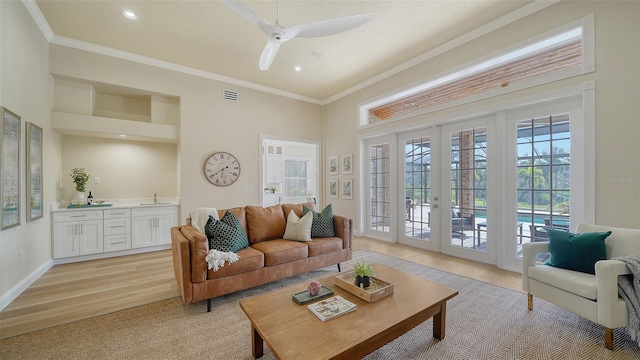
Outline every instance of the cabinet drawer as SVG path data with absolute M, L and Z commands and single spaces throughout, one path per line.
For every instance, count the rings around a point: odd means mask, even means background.
M 86 220 L 99 220 L 103 219 L 103 210 L 93 210 L 91 211 L 78 211 L 60 212 L 54 213 L 53 217 L 53 221 L 56 222 L 81 221 Z
M 128 209 L 114 209 L 104 210 L 104 219 L 117 218 L 130 217 L 131 213 L 131 210 L 127 208 Z
M 108 235 L 104 236 L 104 252 L 118 251 L 123 250 L 131 249 L 131 234 L 122 234 L 118 235 Z
M 104 235 L 126 234 L 130 234 L 131 230 L 131 218 L 127 217 L 128 218 L 124 218 L 106 219 L 104 222 Z
M 178 213 L 178 209 L 177 206 L 158 206 L 156 207 L 148 207 L 136 208 L 132 209 L 132 216 L 136 217 L 137 216 L 147 216 L 170 215 L 174 215 Z

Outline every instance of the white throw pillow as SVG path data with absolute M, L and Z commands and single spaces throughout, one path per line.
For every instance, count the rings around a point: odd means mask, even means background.
M 298 217 L 292 209 L 288 215 L 286 227 L 283 239 L 301 241 L 311 241 L 311 230 L 313 219 L 313 214 L 310 212 L 305 215 L 301 218 Z

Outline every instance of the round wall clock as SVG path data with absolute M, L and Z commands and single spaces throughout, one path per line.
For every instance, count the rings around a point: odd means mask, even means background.
M 212 155 L 205 161 L 204 170 L 206 178 L 213 184 L 219 186 L 228 186 L 234 183 L 239 178 L 240 172 L 240 164 L 234 155 L 226 152 L 217 152 Z

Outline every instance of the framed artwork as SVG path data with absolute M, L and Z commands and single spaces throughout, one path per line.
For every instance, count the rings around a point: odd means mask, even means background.
M 0 168 L 0 186 L 2 197 L 2 230 L 20 225 L 20 198 L 19 155 L 21 131 L 21 118 L 16 114 L 3 107 L 0 107 L 2 115 L 0 119 L 3 131 L 2 140 L 2 165 Z
M 328 168 L 329 166 L 329 175 L 336 175 L 339 173 L 338 166 L 338 156 L 331 156 L 327 159 L 329 159 Z
M 338 198 L 338 180 L 329 180 L 329 195 L 328 193 L 329 198 Z
M 352 174 L 352 154 L 347 154 L 349 155 L 342 155 L 341 161 L 342 173 L 343 174 Z
M 352 199 L 352 180 L 350 179 L 346 180 L 342 180 L 342 198 L 345 199 Z
M 43 164 L 43 154 L 42 150 L 43 134 L 42 128 L 30 122 L 26 122 L 26 156 L 27 162 L 26 167 L 27 189 L 29 193 L 27 196 L 27 222 L 39 219 L 43 217 L 43 174 L 42 170 Z

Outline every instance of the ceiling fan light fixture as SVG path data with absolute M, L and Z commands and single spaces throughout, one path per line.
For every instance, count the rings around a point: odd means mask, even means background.
M 136 20 L 137 19 L 137 15 L 132 11 L 128 10 L 124 10 L 122 13 L 125 17 L 132 20 Z

